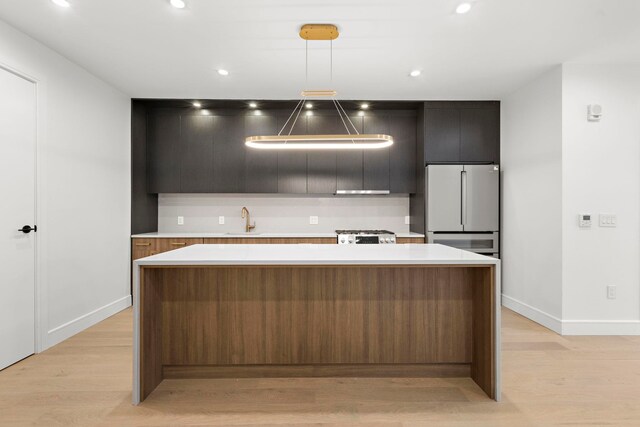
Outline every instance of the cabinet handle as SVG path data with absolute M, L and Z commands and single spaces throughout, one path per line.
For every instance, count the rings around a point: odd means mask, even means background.
M 185 246 L 186 244 L 186 242 L 172 242 L 169 244 L 176 246 Z
M 135 243 L 135 246 L 149 246 L 152 244 L 150 243 Z

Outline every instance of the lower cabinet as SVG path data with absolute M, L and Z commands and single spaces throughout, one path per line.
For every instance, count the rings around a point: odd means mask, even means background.
M 131 252 L 132 260 L 136 260 L 142 258 L 154 255 L 158 253 L 157 248 L 157 239 L 143 239 L 133 238 L 132 241 L 132 248 Z
M 425 238 L 423 237 L 400 237 L 396 238 L 396 243 L 401 244 L 424 244 L 425 242 Z
M 337 238 L 208 238 L 203 240 L 205 244 L 337 244 Z
M 179 248 L 196 244 L 203 244 L 203 238 L 192 238 L 182 239 L 178 238 L 174 239 L 164 238 L 132 238 L 132 260 L 138 259 Z
M 273 238 L 242 237 L 238 238 L 132 238 L 132 261 L 149 256 L 196 244 L 302 244 L 337 244 L 337 239 L 329 237 L 293 238 Z M 425 243 L 425 238 L 419 238 L 398 237 L 396 242 L 400 244 L 413 243 Z

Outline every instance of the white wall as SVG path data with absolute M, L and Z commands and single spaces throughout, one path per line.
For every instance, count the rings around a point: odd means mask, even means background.
M 48 48 L 0 21 L 0 63 L 30 76 L 38 81 L 38 185 L 37 206 L 38 306 L 40 330 L 38 348 L 44 349 L 129 305 L 129 246 L 128 241 L 130 217 L 130 99 L 125 95 Z M 2 171 L 4 179 L 10 176 L 10 171 Z
M 503 124 L 502 161 L 504 173 L 503 233 L 504 305 L 562 334 L 640 334 L 640 64 L 563 64 L 503 100 Z M 603 105 L 604 114 L 601 122 L 588 122 L 587 106 L 594 103 Z M 617 214 L 617 228 L 598 227 L 598 214 Z M 594 217 L 592 229 L 579 229 L 577 222 L 578 213 L 591 213 Z M 607 285 L 617 286 L 617 299 L 607 299 Z
M 387 229 L 397 233 L 409 233 L 409 225 L 405 225 L 405 216 L 409 216 L 409 199 L 408 195 L 370 196 L 325 196 L 321 197 L 304 195 L 296 196 L 253 195 L 240 194 L 236 195 L 184 194 L 160 194 L 158 205 L 158 227 L 160 232 L 243 232 L 245 220 L 241 219 L 241 209 L 244 205 L 250 210 L 252 222 L 256 221 L 255 233 L 274 232 L 304 232 L 317 233 L 332 232 L 337 229 Z M 318 225 L 309 225 L 309 216 L 319 216 Z M 177 216 L 184 216 L 184 226 L 177 225 Z M 225 216 L 225 225 L 218 225 L 218 216 Z
M 564 333 L 640 333 L 640 64 L 620 65 L 565 64 L 563 68 L 563 272 L 563 312 Z M 599 228 L 597 222 L 598 213 L 615 213 L 618 218 L 618 228 Z M 593 213 L 596 217 L 592 229 L 586 230 L 577 228 L 576 215 L 581 212 Z M 602 104 L 604 115 L 600 122 L 588 122 L 586 118 L 587 104 Z M 607 299 L 606 285 L 617 285 L 617 300 Z
M 503 300 L 505 305 L 514 308 L 550 328 L 559 331 L 562 314 L 562 200 L 561 180 L 562 176 L 562 67 L 556 67 L 502 100 L 501 167 L 503 171 L 502 216 Z

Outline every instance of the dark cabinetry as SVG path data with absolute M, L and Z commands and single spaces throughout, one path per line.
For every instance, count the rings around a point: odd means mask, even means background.
M 148 192 L 153 193 L 171 193 L 180 192 L 180 177 L 181 169 L 179 160 L 181 156 L 180 125 L 181 116 L 176 112 L 156 112 L 149 116 L 148 123 L 147 155 L 148 169 Z
M 181 150 L 180 161 L 181 170 L 180 181 L 180 191 L 189 193 L 210 192 L 214 190 L 214 130 L 214 117 L 208 116 L 201 116 L 192 115 L 181 117 Z
M 218 193 L 240 193 L 244 192 L 245 184 L 245 148 L 242 142 L 245 136 L 244 129 L 244 121 L 245 117 L 242 115 L 220 115 L 215 117 L 215 121 L 213 151 L 213 192 Z
M 426 164 L 435 163 L 499 163 L 500 133 L 500 117 L 499 102 L 495 101 L 477 102 L 463 102 L 426 102 L 424 110 L 424 159 Z
M 338 155 L 343 154 L 333 150 L 327 151 L 311 151 L 307 153 L 307 187 L 308 193 L 315 194 L 334 194 L 337 189 L 337 167 Z M 319 134 L 323 133 L 332 134 L 344 133 L 344 127 L 339 118 L 335 115 L 330 115 L 316 115 L 307 117 L 307 129 L 310 134 Z
M 412 193 L 416 187 L 416 136 L 417 116 L 415 110 L 397 110 L 368 112 L 363 116 L 355 114 L 350 115 L 351 124 L 347 123 L 352 133 L 391 134 L 396 142 L 391 147 L 377 150 L 283 151 L 246 148 L 244 138 L 248 136 L 277 134 L 289 116 L 290 110 L 263 110 L 258 114 L 252 111 L 238 110 L 203 111 L 177 108 L 149 108 L 147 115 L 147 188 L 149 193 L 281 193 L 333 194 L 338 190 L 388 190 L 393 193 Z M 319 110 L 312 115 L 300 117 L 291 134 L 340 134 L 346 132 L 345 125 L 335 111 Z
M 244 168 L 245 174 L 245 187 L 244 192 L 249 193 L 278 193 L 278 152 L 269 150 L 245 149 L 245 161 L 244 165 L 239 164 L 235 167 Z M 275 115 L 247 115 L 245 118 L 245 136 L 262 135 L 275 135 L 277 132 L 277 119 Z M 243 138 L 235 143 L 244 146 Z

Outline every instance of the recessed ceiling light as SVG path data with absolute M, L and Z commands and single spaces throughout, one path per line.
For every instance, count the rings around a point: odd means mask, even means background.
M 367 109 L 369 108 L 369 104 L 368 103 L 364 103 L 362 104 L 361 105 L 361 109 Z
M 218 68 L 217 73 L 222 76 L 227 76 L 229 75 L 229 71 L 228 71 L 224 69 L 219 69 Z
M 170 0 L 170 4 L 175 8 L 181 9 L 185 8 L 186 4 L 184 0 Z
M 200 108 L 201 107 L 201 103 L 197 101 L 195 101 L 191 104 L 196 108 Z
M 311 111 L 307 111 L 306 114 L 306 116 L 312 116 L 313 114 L 313 112 Z
M 309 109 L 313 108 L 313 104 L 311 103 L 306 103 L 305 106 L 308 110 Z
M 52 0 L 52 2 L 58 6 L 66 8 L 70 7 L 70 3 L 66 0 Z
M 414 70 L 410 72 L 410 76 L 412 77 L 416 77 L 421 75 L 421 71 L 419 70 Z
M 471 3 L 465 2 L 466 3 L 462 3 L 457 6 L 456 11 L 457 14 L 464 14 L 468 12 L 469 12 L 472 7 Z
M 257 108 L 257 103 L 253 102 L 250 102 L 249 105 L 250 108 Z

